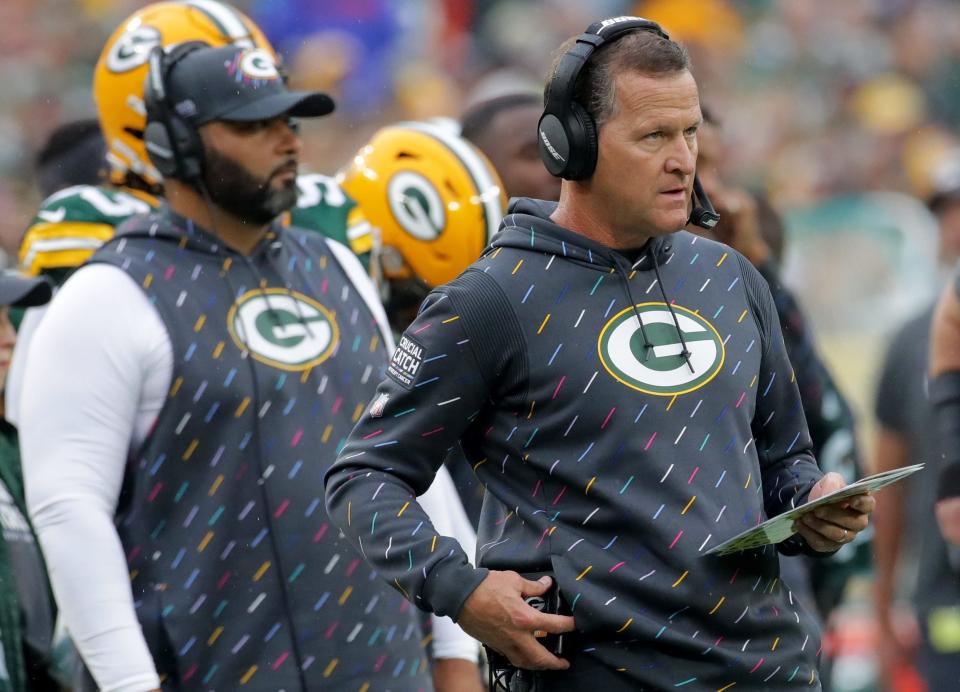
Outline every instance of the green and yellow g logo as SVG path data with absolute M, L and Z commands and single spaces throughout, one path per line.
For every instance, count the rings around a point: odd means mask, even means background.
M 667 305 L 661 302 L 651 302 L 624 309 L 611 318 L 602 329 L 598 341 L 599 357 L 606 371 L 619 382 L 631 388 L 647 394 L 662 396 L 673 396 L 689 393 L 703 386 L 713 379 L 722 367 L 725 356 L 724 344 L 715 328 L 701 316 L 685 308 L 673 306 L 680 329 L 690 354 L 690 366 L 682 357 L 682 347 L 673 318 Z M 643 326 L 651 347 L 646 347 L 637 314 L 643 321 Z
M 428 179 L 416 172 L 404 170 L 394 175 L 389 182 L 387 193 L 391 212 L 399 225 L 414 238 L 424 241 L 434 241 L 440 236 L 446 226 L 446 220 L 443 201 L 438 191 Z
M 322 305 L 303 294 L 278 288 L 251 290 L 242 295 L 231 308 L 227 317 L 227 326 L 234 343 L 242 350 L 249 350 L 253 358 L 270 366 L 289 371 L 302 371 L 322 363 L 330 357 L 339 340 L 339 331 L 334 314 Z

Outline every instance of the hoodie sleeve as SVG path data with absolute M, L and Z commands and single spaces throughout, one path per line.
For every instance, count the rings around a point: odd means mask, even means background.
M 752 428 L 761 470 L 766 516 L 773 517 L 805 502 L 812 487 L 823 476 L 812 454 L 812 444 L 794 372 L 786 352 L 778 318 L 769 287 L 758 271 L 744 257 L 738 256 L 747 296 L 760 330 L 763 348 L 757 386 L 756 408 Z M 778 545 L 780 552 L 790 555 L 800 552 L 815 554 L 798 535 Z
M 325 478 L 328 514 L 381 575 L 420 608 L 456 619 L 466 600 L 488 572 L 470 565 L 461 546 L 454 539 L 439 535 L 415 498 L 428 488 L 443 460 L 494 396 L 524 377 L 522 340 L 516 318 L 500 288 L 483 272 L 469 271 L 452 283 L 429 294 L 419 315 L 401 337 L 375 397 Z

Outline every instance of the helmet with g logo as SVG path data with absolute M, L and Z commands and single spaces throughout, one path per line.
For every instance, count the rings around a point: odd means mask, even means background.
M 380 231 L 382 272 L 390 280 L 414 279 L 431 288 L 450 281 L 476 260 L 499 226 L 506 204 L 503 187 L 491 164 L 479 151 L 447 125 L 429 122 L 402 122 L 379 130 L 338 176 L 344 189 L 358 204 L 368 222 Z
M 157 46 L 167 47 L 190 41 L 201 41 L 215 47 L 230 44 L 263 49 L 274 56 L 273 49 L 258 27 L 247 17 L 230 6 L 214 0 L 183 0 L 150 4 L 134 13 L 122 23 L 106 43 L 95 68 L 93 90 L 101 127 L 107 146 L 112 182 L 122 184 L 131 173 L 153 186 L 160 183 L 162 176 L 152 164 L 146 152 L 143 140 L 146 118 L 143 94 L 151 50 Z

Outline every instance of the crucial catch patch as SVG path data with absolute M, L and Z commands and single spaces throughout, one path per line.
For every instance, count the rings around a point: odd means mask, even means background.
M 423 346 L 407 336 L 401 336 L 397 346 L 392 356 L 387 372 L 392 379 L 405 388 L 411 389 L 422 364 L 424 350 Z

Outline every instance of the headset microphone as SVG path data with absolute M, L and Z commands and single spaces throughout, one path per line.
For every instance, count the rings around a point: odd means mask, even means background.
M 708 196 L 704 190 L 700 181 L 699 177 L 695 175 L 693 182 L 693 208 L 688 223 L 693 224 L 705 229 L 714 229 L 720 220 L 720 216 L 715 210 Z

